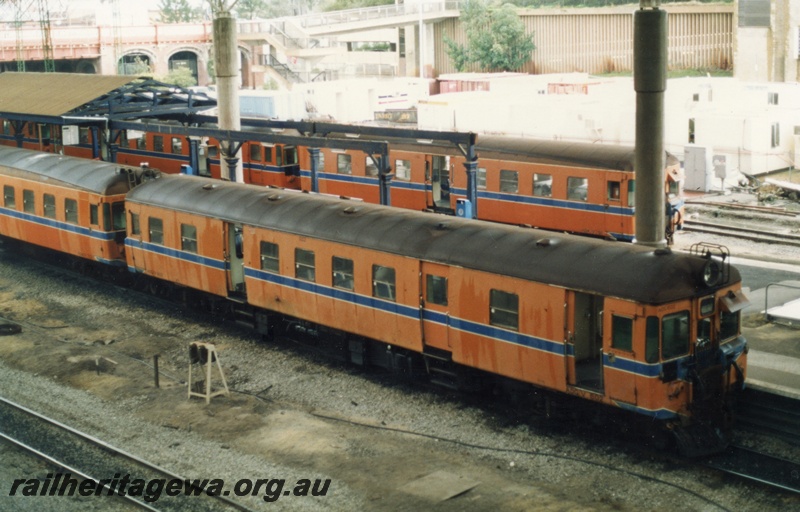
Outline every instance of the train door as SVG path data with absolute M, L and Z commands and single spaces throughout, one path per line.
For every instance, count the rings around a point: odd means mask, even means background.
M 228 285 L 229 295 L 241 295 L 245 295 L 244 269 L 244 261 L 243 232 L 241 224 L 226 223 L 227 239 L 227 245 L 226 258 L 228 277 Z
M 572 346 L 573 358 L 570 359 L 568 373 L 571 384 L 577 387 L 596 392 L 603 392 L 604 387 L 603 372 L 603 306 L 604 298 L 600 296 L 577 292 L 571 292 L 570 303 L 570 314 L 568 318 L 568 341 Z
M 604 350 L 605 354 L 604 375 L 605 390 L 609 398 L 635 404 L 636 400 L 636 381 L 632 374 L 627 372 L 625 366 L 634 359 L 633 347 L 635 320 L 637 316 L 641 318 L 641 314 L 637 315 L 636 304 L 613 301 L 607 309 L 604 316 Z
M 605 198 L 604 204 L 606 212 L 605 232 L 612 235 L 632 233 L 631 227 L 626 225 L 626 218 L 630 219 L 631 217 L 625 215 L 625 196 L 624 191 L 628 189 L 627 177 L 616 174 L 608 173 L 606 177 Z
M 450 156 L 445 156 L 429 155 L 426 159 L 426 189 L 428 192 L 428 207 L 436 209 L 451 209 L 450 192 L 451 188 L 450 165 Z
M 422 324 L 423 342 L 426 346 L 431 346 L 450 351 L 449 328 L 450 322 L 448 284 L 449 279 L 449 267 L 442 265 L 426 262 L 422 262 L 421 271 L 421 290 L 420 311 Z

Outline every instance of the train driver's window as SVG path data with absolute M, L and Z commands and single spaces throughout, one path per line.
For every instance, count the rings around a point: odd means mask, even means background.
M 633 319 L 614 315 L 612 315 L 612 348 L 628 351 L 632 351 L 633 347 Z
M 689 347 L 689 311 L 684 311 L 664 316 L 662 323 L 662 360 L 666 360 L 687 354 Z
M 500 170 L 500 192 L 509 192 L 514 193 L 518 192 L 518 172 L 509 170 Z
M 315 282 L 315 252 L 298 248 L 295 251 L 295 261 L 296 277 L 303 280 Z
M 492 289 L 490 292 L 490 323 L 493 325 L 518 331 L 519 304 L 519 299 L 518 295 L 498 290 Z
M 430 274 L 426 274 L 426 302 L 433 304 L 445 306 L 448 306 L 447 285 L 447 278 Z
M 567 199 L 570 200 L 587 201 L 588 195 L 588 178 L 573 177 L 569 177 L 567 183 Z
M 337 154 L 337 172 L 340 174 L 345 174 L 349 175 L 352 174 L 351 155 L 347 154 Z
M 398 180 L 405 181 L 410 181 L 411 177 L 411 162 L 408 160 L 395 160 L 395 175 Z
M 552 184 L 553 182 L 552 175 L 548 174 L 543 174 L 535 173 L 533 179 L 533 195 L 541 197 L 551 197 L 552 193 Z
M 261 241 L 260 244 L 260 249 L 261 269 L 264 270 L 275 273 L 279 273 L 279 246 L 274 243 Z
M 660 325 L 658 317 L 652 316 L 648 316 L 646 320 L 645 354 L 645 360 L 649 363 L 654 363 L 658 361 L 659 341 L 659 331 Z
M 163 230 L 163 223 L 162 219 L 151 217 L 149 220 L 149 242 L 156 244 L 163 245 L 164 241 Z
M 15 195 L 15 191 L 14 186 L 4 185 L 3 192 L 4 203 L 4 207 L 9 208 L 16 208 Z
M 34 214 L 35 212 L 35 199 L 34 192 L 30 190 L 23 190 L 23 212 Z
M 365 155 L 365 175 L 372 177 L 377 177 L 379 173 L 378 168 L 370 155 Z
M 378 265 L 373 265 L 372 269 L 373 285 L 373 297 L 394 301 L 396 300 L 395 269 Z
M 332 259 L 332 283 L 334 287 L 349 290 L 354 290 L 354 273 L 353 260 L 334 256 Z
M 621 191 L 620 185 L 621 185 L 619 181 L 609 181 L 607 184 L 607 199 L 610 201 L 620 201 L 620 197 Z

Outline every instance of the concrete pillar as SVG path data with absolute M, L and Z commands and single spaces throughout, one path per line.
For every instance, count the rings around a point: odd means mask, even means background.
M 657 247 L 666 247 L 665 229 L 664 122 L 664 95 L 666 88 L 667 48 L 667 13 L 658 8 L 659 0 L 641 0 L 639 10 L 634 13 L 634 86 L 636 93 L 635 175 L 636 181 L 635 198 L 636 206 L 635 243 Z
M 218 106 L 218 120 L 219 128 L 223 130 L 240 130 L 241 124 L 238 88 L 240 83 L 239 72 L 239 55 L 236 34 L 236 21 L 228 10 L 215 13 L 213 25 L 214 56 L 216 79 Z M 223 142 L 227 158 L 220 159 L 227 165 L 236 164 L 236 169 L 222 169 L 222 176 L 227 175 L 242 183 L 244 179 L 240 156 L 229 153 L 229 142 Z

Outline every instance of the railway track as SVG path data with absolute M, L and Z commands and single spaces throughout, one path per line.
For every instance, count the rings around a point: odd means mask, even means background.
M 785 441 L 800 446 L 800 401 L 779 395 L 759 390 L 747 389 L 739 399 L 736 412 L 736 423 L 740 428 L 777 437 Z
M 800 494 L 800 463 L 784 459 L 739 446 L 730 446 L 726 451 L 705 460 L 703 465 L 717 470 L 786 491 Z
M 96 499 L 120 498 L 141 509 L 153 511 L 223 511 L 232 510 L 247 511 L 251 509 L 223 495 L 227 490 L 218 494 L 213 492 L 211 484 L 181 476 L 66 425 L 6 399 L 0 397 L 0 439 L 35 455 L 61 471 L 53 472 L 52 481 L 47 478 L 45 484 L 38 480 L 36 493 L 40 495 L 43 484 L 68 492 L 73 487 L 72 496 L 88 496 L 78 491 L 86 485 L 85 489 L 93 489 Z M 49 489 L 52 497 L 58 490 Z M 95 481 L 92 485 L 84 484 L 85 481 Z M 71 484 L 71 479 L 81 483 Z M 127 483 L 123 486 L 122 482 L 127 478 Z
M 691 220 L 684 220 L 683 229 L 687 231 L 723 236 L 758 242 L 772 244 L 779 244 L 800 247 L 800 235 L 787 233 L 771 232 L 763 229 L 747 228 L 731 225 Z

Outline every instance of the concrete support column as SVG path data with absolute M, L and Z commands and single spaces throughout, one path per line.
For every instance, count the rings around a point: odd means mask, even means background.
M 467 198 L 472 205 L 472 218 L 478 218 L 478 207 L 477 184 L 477 160 L 473 160 L 465 161 L 464 165 L 466 170 L 467 184 Z
M 379 176 L 380 186 L 379 193 L 380 191 L 380 204 L 382 205 L 391 206 L 391 181 L 394 176 L 391 172 L 391 170 L 388 165 L 388 155 L 381 155 L 378 159 Z
M 658 0 L 641 0 L 641 9 L 634 14 L 634 85 L 636 97 L 635 174 L 636 179 L 635 200 L 636 206 L 635 243 L 657 247 L 666 247 L 665 229 L 664 122 L 664 95 L 666 88 L 667 48 L 667 13 L 658 8 Z
M 214 56 L 218 102 L 218 118 L 219 128 L 223 130 L 240 130 L 241 126 L 240 111 L 238 89 L 240 80 L 239 75 L 239 69 L 236 21 L 228 10 L 215 13 L 213 24 Z M 243 170 L 240 164 L 241 159 L 237 156 L 229 155 L 224 160 L 228 166 L 232 165 L 236 167 L 228 167 L 227 172 L 232 181 L 244 182 Z M 227 147 L 231 142 L 222 142 Z M 223 175 L 227 174 L 223 169 Z
M 311 192 L 319 192 L 319 162 L 320 148 L 313 148 L 309 147 L 308 150 L 310 157 L 311 186 Z

